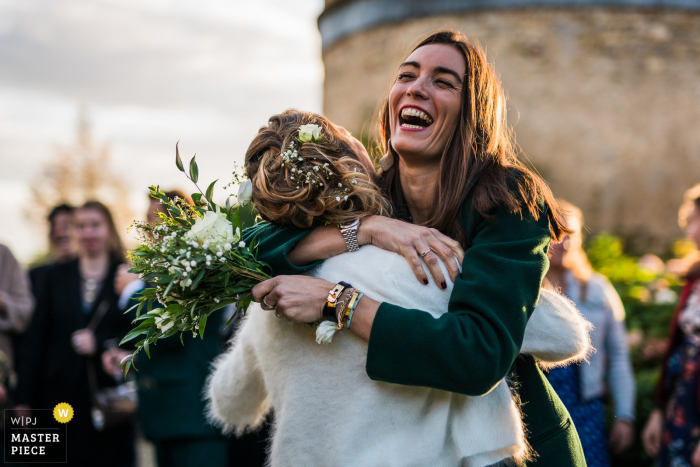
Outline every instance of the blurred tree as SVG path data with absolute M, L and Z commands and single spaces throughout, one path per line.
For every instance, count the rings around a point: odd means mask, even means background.
M 107 144 L 97 144 L 92 140 L 91 127 L 83 108 L 78 117 L 76 140 L 71 146 L 57 149 L 54 157 L 45 163 L 41 173 L 31 184 L 31 201 L 25 208 L 25 214 L 28 219 L 44 227 L 46 216 L 53 206 L 62 203 L 67 203 L 78 206 L 89 200 L 98 200 L 106 204 L 112 212 L 120 232 L 124 233 L 126 228 L 134 218 L 129 203 L 129 193 L 127 181 L 110 169 L 110 150 Z

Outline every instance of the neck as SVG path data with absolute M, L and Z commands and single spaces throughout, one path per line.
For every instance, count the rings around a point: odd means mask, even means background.
M 106 251 L 102 251 L 98 252 L 82 252 L 79 258 L 80 271 L 82 276 L 90 278 L 103 277 L 106 273 L 109 266 L 109 253 Z
M 439 175 L 439 164 L 426 166 L 413 167 L 406 164 L 403 159 L 399 158 L 401 187 L 405 199 L 415 224 L 424 224 L 430 217 L 430 213 L 432 202 L 435 196 L 435 190 Z

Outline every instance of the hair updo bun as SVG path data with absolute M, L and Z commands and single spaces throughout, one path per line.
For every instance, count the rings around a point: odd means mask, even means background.
M 389 210 L 388 204 L 360 161 L 352 140 L 324 117 L 310 112 L 288 110 L 270 118 L 268 125 L 261 128 L 246 152 L 244 170 L 253 187 L 253 201 L 256 209 L 263 219 L 276 224 L 291 224 L 308 229 L 314 222 L 331 223 L 344 223 L 370 215 L 387 215 Z M 298 142 L 299 128 L 307 123 L 320 126 L 322 136 L 318 142 Z M 297 157 L 292 161 L 284 153 L 296 150 Z

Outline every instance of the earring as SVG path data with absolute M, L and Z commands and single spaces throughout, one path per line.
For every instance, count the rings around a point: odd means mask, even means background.
M 380 167 L 383 172 L 387 172 L 394 164 L 394 158 L 393 153 L 391 147 L 391 141 L 390 138 L 387 142 L 387 151 L 385 155 L 380 159 Z

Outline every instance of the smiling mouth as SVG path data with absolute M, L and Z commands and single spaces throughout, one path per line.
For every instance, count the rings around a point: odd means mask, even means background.
M 407 129 L 424 129 L 432 125 L 433 119 L 430 115 L 418 109 L 411 107 L 405 107 L 400 111 L 399 119 L 400 127 Z

